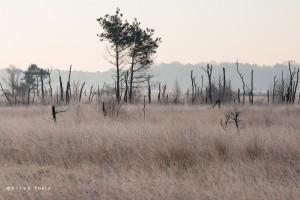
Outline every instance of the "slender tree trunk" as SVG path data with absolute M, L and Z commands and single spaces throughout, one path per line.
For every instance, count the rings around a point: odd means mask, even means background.
M 91 100 L 93 86 L 91 86 L 90 90 L 89 99 L 89 103 L 91 103 L 92 98 Z
M 284 100 L 284 82 L 283 73 L 283 69 L 282 72 L 282 82 L 281 95 L 281 101 L 283 104 Z
M 191 70 L 191 76 L 192 90 L 192 105 L 194 102 L 194 91 L 195 93 L 194 88 L 194 83 L 193 70 Z
M 158 103 L 161 103 L 161 83 L 159 83 L 159 88 L 158 99 Z
M 36 87 L 37 91 L 37 96 L 39 96 L 39 78 L 37 73 L 36 77 L 37 83 L 37 89 Z
M 50 91 L 50 98 L 52 102 L 52 92 L 51 79 L 51 75 L 50 75 L 52 71 L 52 67 L 50 72 L 48 68 L 48 72 L 49 76 L 48 74 L 49 78 L 48 83 L 49 83 Z
M 59 70 L 59 75 L 60 89 L 60 101 L 63 102 L 64 101 L 63 92 L 63 87 L 61 75 Z
M 253 70 L 251 70 L 251 94 L 250 92 L 251 98 L 251 102 L 250 102 L 253 106 Z
M 82 85 L 79 96 L 79 101 L 80 103 L 81 99 L 83 88 L 85 84 L 85 81 Z
M 7 94 L 3 88 L 1 82 L 0 84 L 2 91 L 4 94 L 6 98 L 9 103 L 9 104 L 13 104 L 12 103 Z
M 148 101 L 150 105 L 151 103 L 151 89 L 150 80 L 150 76 L 148 76 Z
M 43 69 L 40 69 L 40 73 L 41 85 L 42 99 L 42 104 L 44 104 L 45 103 L 44 98 L 44 90 L 43 77 Z
M 130 104 L 132 104 L 133 92 L 133 81 L 134 69 L 133 71 L 134 64 L 132 59 L 132 61 L 130 71 L 130 77 L 129 92 L 129 100 Z
M 127 103 L 128 91 L 128 77 L 129 73 L 127 70 L 125 78 L 125 87 L 124 98 L 124 102 Z
M 296 95 L 297 89 L 299 78 L 299 69 L 297 70 L 297 74 L 296 83 L 293 85 L 295 85 L 293 93 L 293 104 L 296 98 Z
M 70 80 L 71 72 L 72 64 L 70 67 L 68 79 L 66 93 L 66 104 L 69 104 L 70 100 L 70 99 L 71 93 L 70 95 L 71 91 L 70 86 Z
M 117 74 L 116 89 L 116 98 L 118 105 L 120 102 L 120 73 L 119 58 L 119 50 L 117 45 L 116 48 L 116 62 Z
M 201 97 L 201 103 L 203 103 L 203 77 L 201 74 L 201 89 L 200 93 Z
M 223 96 L 222 94 L 223 98 L 223 101 L 225 101 L 225 99 L 226 93 L 225 95 L 226 89 L 226 79 L 225 72 L 225 68 L 223 68 Z
M 27 104 L 30 105 L 30 85 L 28 88 L 28 95 L 27 100 Z

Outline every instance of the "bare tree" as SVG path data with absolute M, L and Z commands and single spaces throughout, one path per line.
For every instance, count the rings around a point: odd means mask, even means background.
M 212 64 L 210 67 L 209 64 L 207 64 L 207 69 L 204 69 L 202 66 L 202 68 L 207 74 L 209 83 L 209 87 L 208 90 L 210 103 L 212 104 L 212 83 L 211 79 L 212 71 Z
M 192 95 L 191 93 L 192 97 L 192 104 L 194 104 L 196 97 L 196 89 L 195 76 L 193 74 L 193 70 L 191 70 L 191 76 L 192 90 Z
M 276 85 L 278 81 L 279 80 L 276 80 L 277 75 L 274 76 L 273 87 L 272 100 L 273 103 L 275 103 L 275 95 L 276 89 Z
M 59 71 L 59 75 L 60 89 L 60 101 L 63 102 L 64 100 L 64 98 L 63 93 L 64 95 L 63 90 L 63 85 L 61 76 L 60 71 L 61 70 L 57 70 Z
M 85 84 L 85 81 L 82 85 L 81 89 L 80 89 L 79 102 L 81 101 L 82 92 Z
M 245 101 L 245 85 L 244 78 L 244 74 L 242 75 L 239 71 L 238 60 L 236 63 L 237 71 L 242 81 L 243 93 L 243 102 L 242 102 L 244 105 Z
M 52 66 L 50 71 L 48 68 L 48 76 L 49 80 L 48 78 L 48 82 L 50 89 L 50 99 L 52 102 L 52 91 L 51 78 Z
M 254 97 L 253 90 L 253 70 L 251 70 L 251 87 L 249 96 L 250 98 L 250 102 L 253 106 L 253 95 Z
M 68 79 L 66 91 L 66 104 L 69 104 L 70 102 L 71 94 L 70 81 L 71 71 L 72 65 L 70 65 L 70 67 Z
M 9 96 L 10 96 L 10 102 L 12 102 L 16 103 L 16 96 L 18 92 L 18 90 L 17 92 L 20 82 L 20 77 L 23 71 L 20 69 L 19 69 L 12 65 L 10 65 L 9 68 L 6 69 L 8 76 L 7 78 L 3 78 L 3 80 L 9 88 L 9 93 L 5 93 Z
M 297 89 L 299 77 L 299 68 L 296 73 L 296 71 L 295 67 L 293 72 L 291 69 L 290 63 L 289 61 L 289 66 L 290 78 L 289 87 L 288 85 L 287 91 L 285 97 L 286 95 L 286 102 L 289 103 L 294 103 Z M 296 75 L 297 73 L 297 77 Z M 297 80 L 294 80 L 295 79 Z

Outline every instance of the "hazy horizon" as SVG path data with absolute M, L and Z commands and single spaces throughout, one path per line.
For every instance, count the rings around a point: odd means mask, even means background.
M 96 34 L 101 32 L 101 28 L 96 19 L 107 14 L 113 14 L 118 6 L 126 19 L 130 22 L 136 17 L 142 23 L 142 27 L 155 28 L 155 36 L 163 38 L 155 59 L 156 64 L 176 62 L 196 64 L 203 61 L 214 61 L 218 63 L 227 62 L 235 62 L 238 58 L 240 63 L 246 63 L 270 66 L 290 60 L 300 62 L 300 29 L 299 25 L 300 15 L 298 11 L 300 7 L 300 2 L 295 0 L 282 1 L 278 0 L 273 1 L 269 0 L 263 1 L 254 0 L 241 2 L 236 0 L 220 1 L 190 0 L 186 1 L 172 0 L 144 2 L 136 0 L 116 1 L 118 0 L 102 1 L 92 0 L 88 1 L 70 0 L 60 1 L 56 0 L 43 2 L 35 0 L 21 1 L 13 0 L 3 2 L 0 11 L 0 25 L 1 29 L 0 36 L 0 67 L 5 68 L 12 64 L 25 70 L 32 62 L 43 68 L 51 67 L 66 70 L 72 64 L 74 70 L 91 71 L 106 71 L 114 67 L 103 58 L 105 44 L 100 42 Z

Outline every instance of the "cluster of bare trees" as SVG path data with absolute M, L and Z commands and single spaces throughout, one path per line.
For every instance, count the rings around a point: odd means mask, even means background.
M 244 78 L 245 74 L 242 74 L 240 71 L 238 62 L 236 62 L 236 69 L 237 73 L 240 78 L 241 82 L 241 87 L 234 91 L 231 85 L 231 80 L 226 80 L 226 71 L 223 67 L 223 77 L 219 76 L 218 81 L 212 80 L 213 66 L 208 64 L 206 68 L 202 68 L 207 77 L 208 81 L 206 85 L 203 85 L 203 76 L 201 73 L 198 80 L 192 69 L 190 76 L 191 80 L 191 89 L 188 89 L 186 93 L 186 101 L 190 104 L 209 104 L 213 105 L 222 103 L 226 103 L 235 102 L 242 105 L 245 105 L 247 100 L 247 95 L 249 98 L 249 104 L 254 105 L 254 73 L 252 69 L 249 73 L 250 79 L 249 85 L 246 83 Z M 272 92 L 272 103 L 294 103 L 296 99 L 297 90 L 299 78 L 299 69 L 294 68 L 292 71 L 291 67 L 289 62 L 289 69 L 287 77 L 284 78 L 284 74 L 283 70 L 281 80 L 276 78 L 277 76 L 274 77 L 274 80 Z M 173 96 L 176 96 L 176 101 L 173 103 L 178 103 L 178 99 L 180 99 L 178 90 L 173 90 Z M 267 99 L 268 105 L 270 102 L 270 91 L 267 91 Z M 178 83 L 175 83 L 176 87 L 179 87 Z M 183 102 L 183 95 L 180 100 Z M 299 93 L 298 103 L 299 103 L 300 95 Z M 197 79 L 199 83 L 197 83 Z M 159 91 L 160 94 L 160 88 Z
M 149 28 L 143 29 L 137 19 L 134 19 L 132 23 L 123 20 L 123 15 L 118 8 L 114 15 L 107 15 L 97 19 L 102 29 L 101 33 L 98 36 L 101 42 L 107 42 L 105 59 L 115 67 L 115 73 L 112 86 L 104 83 L 103 88 L 91 86 L 89 89 L 84 89 L 85 83 L 71 82 L 72 65 L 70 66 L 68 78 L 66 84 L 64 84 L 59 70 L 59 85 L 56 90 L 52 88 L 52 84 L 51 75 L 52 69 L 44 69 L 40 68 L 35 64 L 31 64 L 25 72 L 11 65 L 7 70 L 8 77 L 4 80 L 5 86 L 0 83 L 1 90 L 10 105 L 22 104 L 33 105 L 35 101 L 44 104 L 64 104 L 69 105 L 71 101 L 81 102 L 83 94 L 90 104 L 96 96 L 96 103 L 102 106 L 103 111 L 109 115 L 108 113 L 118 113 L 118 108 L 124 103 L 128 103 L 132 104 L 144 100 L 144 105 L 146 102 L 146 96 L 149 104 L 153 102 L 152 96 L 156 93 L 152 92 L 153 88 L 158 88 L 157 102 L 160 104 L 181 104 L 186 102 L 191 105 L 198 104 L 208 104 L 213 105 L 234 102 L 243 105 L 246 103 L 246 96 L 249 96 L 249 103 L 254 104 L 253 69 L 248 73 L 251 77 L 251 82 L 247 84 L 244 78 L 245 74 L 240 73 L 238 61 L 236 67 L 237 73 L 241 80 L 241 86 L 235 91 L 232 89 L 231 80 L 226 78 L 226 69 L 223 67 L 223 75 L 219 75 L 217 79 L 213 79 L 214 67 L 208 63 L 205 69 L 203 66 L 203 74 L 195 74 L 192 69 L 190 74 L 191 84 L 191 88 L 184 94 L 177 79 L 171 92 L 167 90 L 167 84 L 157 83 L 153 82 L 153 78 L 156 74 L 151 73 L 151 67 L 154 61 L 154 55 L 162 40 L 154 37 L 154 30 Z M 275 76 L 274 79 L 273 88 L 267 92 L 268 105 L 270 100 L 270 92 L 271 94 L 273 103 L 295 103 L 300 70 L 292 69 L 289 62 L 289 74 L 285 78 L 283 70 L 280 79 Z M 207 84 L 204 83 L 204 76 L 207 76 Z
M 299 69 L 294 68 L 292 71 L 291 65 L 289 62 L 289 69 L 288 73 L 286 77 L 284 77 L 284 73 L 282 70 L 281 78 L 277 78 L 277 75 L 274 76 L 273 86 L 272 91 L 272 104 L 285 103 L 291 104 L 295 103 L 298 84 L 299 78 Z M 298 99 L 298 104 L 299 102 L 299 97 Z M 268 94 L 270 93 L 269 91 Z

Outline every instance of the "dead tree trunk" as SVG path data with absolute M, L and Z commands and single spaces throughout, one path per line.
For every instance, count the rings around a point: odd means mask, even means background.
M 238 102 L 240 103 L 241 102 L 240 99 L 240 89 L 238 87 Z
M 283 103 L 285 101 L 284 96 L 284 82 L 283 73 L 283 69 L 282 71 L 282 81 L 281 85 L 282 83 L 281 88 L 281 102 Z
M 237 70 L 237 71 L 242 81 L 243 89 L 243 105 L 245 102 L 245 88 L 244 77 L 243 79 L 244 75 L 242 75 L 239 71 L 238 65 L 238 61 L 236 62 Z
M 158 99 L 158 103 L 161 103 L 161 83 L 159 83 L 159 88 Z
M 251 100 L 250 102 L 253 106 L 253 95 L 254 97 L 253 90 L 253 70 L 251 70 L 251 93 L 250 91 Z
M 85 84 L 85 81 L 82 85 L 79 96 L 79 101 L 80 103 L 81 99 L 83 88 Z
M 162 98 L 164 102 L 165 100 L 165 95 L 167 87 L 167 84 L 165 83 L 162 88 Z
M 61 77 L 60 70 L 57 71 L 59 71 L 59 75 L 60 89 L 60 101 L 63 102 L 64 101 L 63 90 L 62 78 Z
M 269 89 L 267 92 L 267 100 L 269 106 Z
M 296 83 L 293 85 L 295 85 L 293 93 L 293 104 L 295 102 L 297 89 L 299 78 L 299 68 L 297 71 Z
M 6 98 L 10 105 L 11 103 L 12 105 L 12 103 L 9 98 L 7 94 L 3 88 L 1 83 L 0 82 L 1 89 L 4 94 Z
M 223 96 L 223 101 L 225 101 L 226 93 L 226 79 L 225 72 L 225 68 L 223 68 L 223 93 L 222 98 Z
M 43 76 L 43 69 L 40 69 L 40 73 L 41 85 L 42 99 L 42 104 L 44 104 L 45 103 L 44 98 L 44 89 Z
M 201 97 L 201 104 L 203 101 L 203 77 L 201 74 L 201 89 L 200 93 Z
M 272 99 L 273 105 L 275 102 L 275 90 L 276 92 L 275 88 L 276 90 L 276 85 L 278 81 L 279 80 L 276 80 L 277 75 L 274 76 L 273 87 Z
M 72 64 L 70 67 L 68 79 L 66 91 L 66 104 L 69 105 L 71 96 L 70 81 L 71 72 Z
M 207 105 L 208 102 L 208 90 L 206 86 L 206 96 L 205 99 Z
M 50 89 L 50 99 L 52 102 L 52 88 L 51 81 L 51 77 L 52 67 L 50 71 L 48 68 L 48 78 L 49 78 L 48 82 Z
M 52 104 L 52 114 L 54 122 L 56 123 L 56 113 L 57 115 L 55 108 L 54 104 L 53 106 Z
M 90 104 L 92 99 L 91 98 L 93 91 L 92 93 L 93 86 L 91 86 L 90 91 L 89 98 L 89 102 Z
M 195 95 L 196 97 L 195 92 L 196 94 L 195 86 L 196 88 L 195 83 L 195 77 L 193 75 L 193 70 L 191 70 L 191 76 L 192 90 L 192 95 L 191 93 L 192 97 L 192 105 L 195 101 Z
M 202 68 L 207 74 L 208 75 L 209 87 L 208 89 L 209 95 L 210 104 L 212 104 L 212 84 L 211 80 L 212 70 L 212 64 L 210 67 L 209 64 L 207 64 L 207 69 L 205 70 L 202 66 Z

